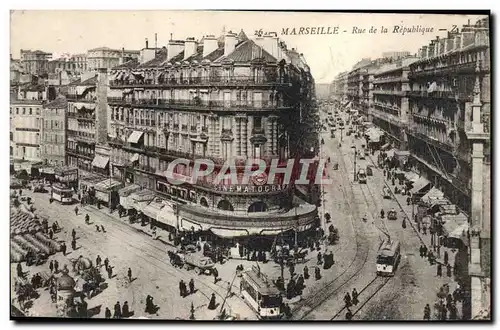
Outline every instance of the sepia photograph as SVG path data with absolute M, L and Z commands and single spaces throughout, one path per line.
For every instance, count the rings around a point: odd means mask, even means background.
M 491 21 L 490 11 L 392 12 L 146 10 L 10 10 L 10 229 L 10 319 L 16 321 L 43 320 L 70 320 L 259 321 L 418 321 L 422 322 L 491 321 L 491 185 Z

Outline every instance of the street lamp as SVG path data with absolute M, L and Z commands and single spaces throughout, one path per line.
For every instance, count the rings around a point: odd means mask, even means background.
M 354 176 L 354 181 L 356 181 L 356 161 L 357 153 L 357 149 L 356 145 L 352 145 L 351 148 L 354 149 L 354 174 L 353 172 Z

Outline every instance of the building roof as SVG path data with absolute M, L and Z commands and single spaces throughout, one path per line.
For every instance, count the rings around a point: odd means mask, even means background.
M 244 41 L 249 40 L 247 36 L 243 30 L 242 28 L 237 37 L 237 38 L 239 42 L 243 42 Z
M 114 50 L 108 47 L 96 47 L 98 48 L 94 48 L 87 51 L 94 51 L 109 50 Z
M 58 96 L 55 100 L 45 105 L 44 104 L 44 108 L 55 109 L 63 109 L 67 107 L 67 101 L 65 97 L 63 96 Z
M 139 61 L 136 59 L 132 59 L 118 66 L 114 67 L 113 66 L 113 70 L 118 69 L 130 69 L 135 68 L 139 66 Z
M 203 58 L 204 59 L 208 60 L 212 62 L 218 59 L 219 58 L 224 55 L 224 47 L 219 47 L 219 48 L 215 50 Z
M 155 67 L 160 65 L 167 60 L 167 50 L 166 48 L 162 48 L 156 54 L 155 58 L 147 62 L 141 64 L 136 67 L 140 68 Z
M 261 47 L 257 45 L 254 41 L 250 40 L 246 40 L 236 47 L 234 51 L 227 56 L 218 60 L 219 61 L 225 59 L 229 59 L 235 62 L 249 62 L 257 58 L 261 58 L 268 62 L 274 62 L 278 61 L 271 55 Z
M 97 76 L 94 76 L 82 82 L 80 78 L 70 83 L 70 85 L 77 86 L 95 86 L 97 83 Z
M 51 53 L 40 51 L 42 50 L 33 50 L 35 51 L 27 50 L 21 50 L 22 53 L 40 54 L 47 55 L 52 55 Z
M 23 91 L 28 91 L 32 92 L 43 91 L 45 90 L 45 86 L 40 84 L 27 83 L 25 84 L 20 85 L 20 90 Z
M 203 45 L 198 45 L 196 50 L 195 54 L 184 60 L 187 61 L 199 61 L 203 60 Z

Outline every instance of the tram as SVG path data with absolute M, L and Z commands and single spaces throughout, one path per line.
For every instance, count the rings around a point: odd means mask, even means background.
M 252 269 L 243 272 L 240 283 L 240 293 L 242 297 L 249 306 L 249 307 L 255 311 L 260 319 L 279 319 L 281 316 L 281 312 L 280 307 L 282 303 L 282 299 L 280 291 L 268 279 L 265 275 L 261 273 L 259 268 L 253 265 Z
M 395 276 L 395 271 L 400 260 L 400 242 L 397 240 L 393 240 L 389 239 L 384 240 L 380 246 L 377 256 L 376 270 L 378 276 Z
M 367 182 L 367 175 L 365 170 L 364 169 L 360 169 L 357 174 L 358 182 L 361 184 L 366 184 Z
M 73 189 L 59 183 L 55 183 L 52 187 L 51 196 L 52 199 L 57 201 L 63 204 L 69 204 L 73 202 Z

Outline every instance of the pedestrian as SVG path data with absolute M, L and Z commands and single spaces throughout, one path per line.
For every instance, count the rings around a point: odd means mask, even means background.
M 444 262 L 447 266 L 448 264 L 449 258 L 448 253 L 446 250 L 444 253 Z
M 192 278 L 189 282 L 189 286 L 190 294 L 194 294 L 195 292 L 195 288 L 194 281 Z
M 100 255 L 98 255 L 96 259 L 96 265 L 99 269 L 101 267 L 101 263 L 102 261 Z
M 315 270 L 315 279 L 317 280 L 321 279 L 321 275 L 319 267 L 316 267 Z
M 17 276 L 22 278 L 24 277 L 24 273 L 23 272 L 21 263 L 18 263 L 17 266 Z
M 52 229 L 49 229 L 49 237 L 52 241 L 54 234 L 54 233 Z
M 347 292 L 345 296 L 344 297 L 345 306 L 346 308 L 350 308 L 352 304 L 351 297 L 348 292 Z
M 455 304 L 451 304 L 449 311 L 449 319 L 452 320 L 457 320 L 457 308 Z
M 76 250 L 76 241 L 77 240 L 73 239 L 71 245 L 73 250 Z
M 74 212 L 75 210 L 75 215 L 78 215 L 78 210 L 79 210 L 77 206 L 75 206 Z
M 58 229 L 57 222 L 54 222 L 52 226 L 52 231 L 55 233 L 57 230 Z
M 113 274 L 112 267 L 110 266 L 108 266 L 107 270 L 108 274 L 108 278 L 111 279 Z
M 427 253 L 428 249 L 427 249 L 426 245 L 423 245 L 423 257 L 427 257 Z
M 347 319 L 345 320 L 351 320 L 353 316 L 353 315 L 350 309 L 348 307 L 346 314 L 345 318 Z
M 53 260 L 51 260 L 49 264 L 49 268 L 51 273 L 53 272 L 54 266 Z
M 381 209 L 380 214 L 381 218 L 383 219 L 385 215 L 385 213 L 383 209 Z
M 431 312 L 429 304 L 426 304 L 425 308 L 424 309 L 424 315 L 423 319 L 426 320 L 430 321 L 431 317 Z
M 411 198 L 409 197 L 407 197 L 406 201 L 408 206 L 409 205 L 411 204 Z
M 101 229 L 104 234 L 106 231 L 103 225 L 101 225 Z
M 120 319 L 122 317 L 120 304 L 118 300 L 114 307 L 114 313 L 113 318 L 118 319 Z
M 426 225 L 423 225 L 423 229 L 422 227 L 423 233 L 425 235 L 427 235 L 427 229 Z
M 179 285 L 179 289 L 180 295 L 183 299 L 184 298 L 186 294 L 184 290 L 184 281 L 182 280 L 180 280 Z
M 57 260 L 55 260 L 54 263 L 54 272 L 57 273 L 58 273 L 59 269 L 59 264 Z
M 441 277 L 442 275 L 442 268 L 441 264 L 438 264 L 437 267 L 437 276 Z
M 110 319 L 112 314 L 111 313 L 110 309 L 107 307 L 106 306 L 105 313 L 105 319 Z
M 212 271 L 214 278 L 214 284 L 216 284 L 218 279 L 218 272 L 217 268 L 214 267 Z
M 130 267 L 129 266 L 127 274 L 129 281 L 130 284 L 132 281 L 132 272 Z
M 75 229 L 72 229 L 72 237 L 74 241 L 76 238 L 76 233 Z
M 148 295 L 147 294 L 146 301 L 146 305 L 145 312 L 150 314 L 154 313 L 153 298 L 152 296 Z
M 123 306 L 122 307 L 122 316 L 124 317 L 128 317 L 129 315 L 129 306 L 127 301 L 125 301 Z
M 96 232 L 100 232 L 100 227 L 97 225 L 95 225 L 96 229 Z
M 447 277 L 451 277 L 452 275 L 452 268 L 450 264 L 447 264 L 446 267 Z
M 417 229 L 420 234 L 421 230 L 420 222 L 417 222 Z
M 317 257 L 317 264 L 319 265 L 323 262 L 322 257 L 322 256 L 321 252 L 318 252 Z
M 216 308 L 216 297 L 214 293 L 212 293 L 210 301 L 208 307 L 208 309 L 213 310 Z
M 290 276 L 293 277 L 295 273 L 295 267 L 293 263 L 290 263 L 289 268 Z
M 402 228 L 405 229 L 406 227 L 406 218 L 407 217 L 403 218 L 402 224 Z
M 419 253 L 420 257 L 423 257 L 423 247 L 421 244 L 419 248 Z
M 359 302 L 358 297 L 358 293 L 355 287 L 352 292 L 352 301 L 353 305 L 357 305 Z
M 63 254 L 63 256 L 66 256 L 66 252 L 67 248 L 65 242 L 62 242 L 61 245 L 61 251 Z
M 109 263 L 109 259 L 106 257 L 104 261 L 105 268 L 107 271 Z
M 90 218 L 88 214 L 86 214 L 85 217 L 85 223 L 88 224 L 89 224 Z
M 304 266 L 303 272 L 304 278 L 305 280 L 309 279 L 309 271 L 307 266 L 308 265 Z

